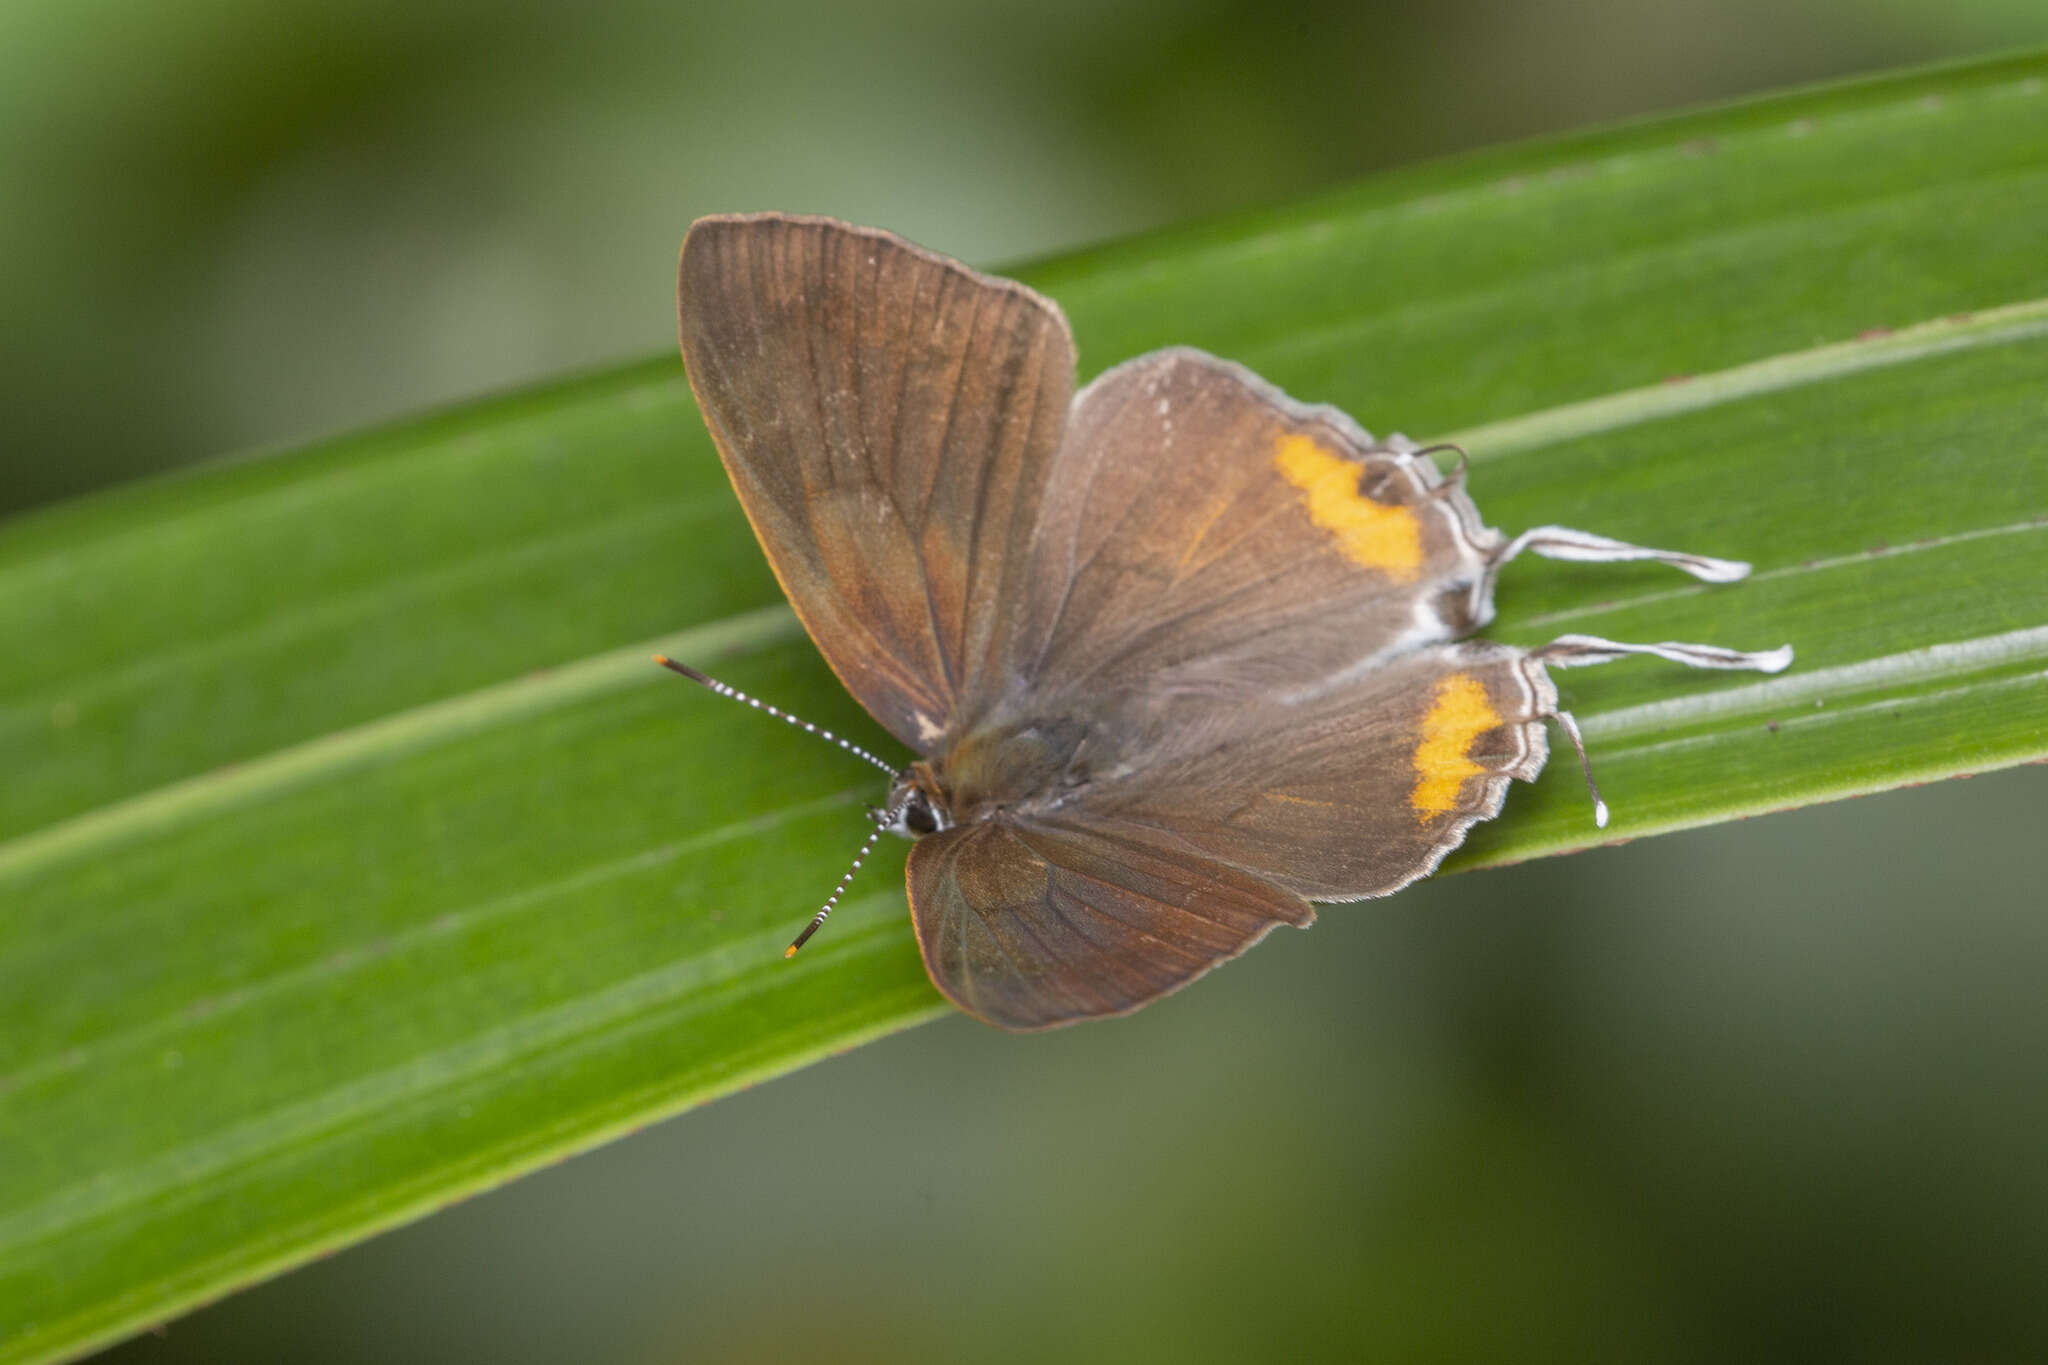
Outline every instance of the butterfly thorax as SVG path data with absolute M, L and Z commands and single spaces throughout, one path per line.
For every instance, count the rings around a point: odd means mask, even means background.
M 940 752 L 903 770 L 892 787 L 888 808 L 901 810 L 893 831 L 914 838 L 961 824 L 987 820 L 1005 812 L 1026 815 L 1058 807 L 1086 785 L 1093 769 L 1091 727 L 1073 716 L 984 725 L 947 744 Z

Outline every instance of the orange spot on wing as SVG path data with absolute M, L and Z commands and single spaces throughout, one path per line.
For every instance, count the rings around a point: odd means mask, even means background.
M 1411 508 L 1379 504 L 1359 493 L 1360 464 L 1329 451 L 1307 435 L 1290 432 L 1282 434 L 1274 455 L 1274 466 L 1302 495 L 1312 522 L 1319 528 L 1334 535 L 1341 553 L 1357 564 L 1386 572 L 1404 581 L 1413 580 L 1422 562 L 1420 526 Z
M 1472 744 L 1479 735 L 1503 722 L 1491 705 L 1483 685 L 1468 674 L 1458 673 L 1445 678 L 1438 683 L 1431 708 L 1422 721 L 1423 737 L 1412 754 L 1417 779 L 1409 801 L 1419 817 L 1425 819 L 1454 809 L 1466 780 L 1483 775 L 1487 770 L 1468 756 Z

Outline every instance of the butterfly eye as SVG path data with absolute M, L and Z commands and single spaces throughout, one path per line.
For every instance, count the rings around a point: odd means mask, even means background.
M 913 796 L 903 812 L 902 819 L 905 828 L 916 837 L 934 833 L 939 827 L 937 817 L 924 797 L 921 793 Z

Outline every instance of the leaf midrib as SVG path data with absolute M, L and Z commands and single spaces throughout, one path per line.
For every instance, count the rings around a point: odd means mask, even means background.
M 1581 725 L 1588 738 L 1623 738 L 1721 718 L 1769 714 L 1794 707 L 1939 679 L 1961 679 L 2035 661 L 2048 661 L 2048 625 L 1944 642 L 1828 668 L 1811 669 L 1687 697 L 1661 699 L 1591 715 Z
M 1476 463 L 1724 405 L 1791 388 L 1849 377 L 1869 370 L 1917 362 L 1979 347 L 2011 344 L 2048 335 L 2048 299 L 2035 299 L 1981 309 L 1966 315 L 1934 318 L 1873 335 L 1786 352 L 1717 371 L 1620 391 L 1450 433 L 1437 439 L 1466 447 Z
M 745 652 L 801 635 L 792 612 L 779 604 L 541 671 L 301 743 L 255 759 L 168 784 L 0 844 L 0 880 L 25 875 L 56 860 L 109 846 L 151 829 L 161 828 L 259 796 L 270 796 L 397 753 L 427 747 L 504 723 L 659 679 L 649 656 L 658 651 L 699 659 Z

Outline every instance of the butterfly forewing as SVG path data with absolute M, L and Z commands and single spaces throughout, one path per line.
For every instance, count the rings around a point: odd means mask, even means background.
M 687 374 L 722 458 L 777 577 L 812 637 L 849 690 L 892 734 L 923 752 L 935 747 L 961 695 L 986 691 L 999 609 L 1020 599 L 1027 547 L 1069 404 L 1075 359 L 1066 324 L 1056 308 L 1018 284 L 988 278 L 887 234 L 819 219 L 764 215 L 700 219 L 685 238 L 679 274 L 679 328 Z
M 1240 367 L 1188 349 L 1142 356 L 1103 375 L 1080 394 L 1049 486 L 1028 582 L 1029 606 L 1009 650 L 1014 667 L 1041 695 L 1203 700 L 1223 708 L 1306 687 L 1393 650 L 1464 635 L 1474 628 L 1475 586 L 1500 538 L 1484 528 L 1461 489 L 1443 484 L 1430 460 L 1373 440 L 1338 411 L 1295 403 Z

